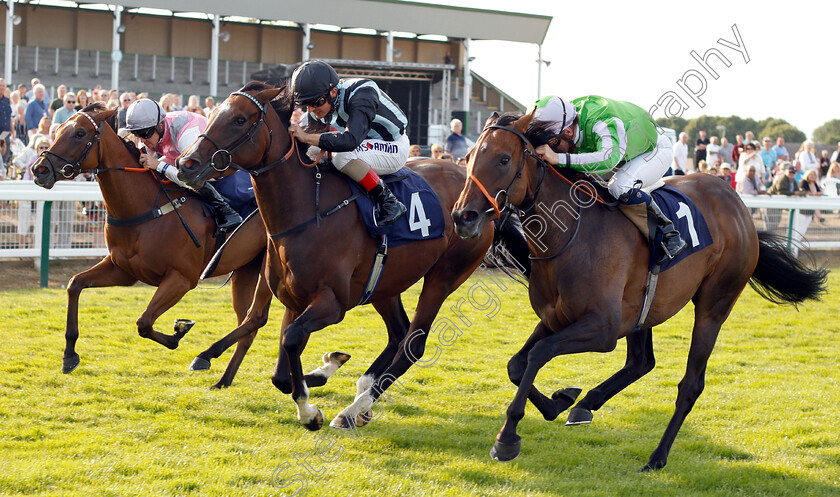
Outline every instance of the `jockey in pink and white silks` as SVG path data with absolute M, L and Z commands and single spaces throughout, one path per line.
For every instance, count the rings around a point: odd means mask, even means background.
M 611 194 L 624 205 L 646 204 L 648 211 L 656 218 L 658 226 L 662 231 L 664 253 L 659 262 L 674 258 L 686 245 L 670 219 L 662 212 L 652 197 L 640 189 L 653 185 L 666 173 L 673 159 L 672 145 L 667 136 L 658 133 L 656 124 L 645 110 L 631 103 L 591 95 L 570 101 L 554 96 L 541 97 L 535 104 L 534 117 L 526 135 L 546 161 L 554 165 L 565 166 L 577 171 L 598 175 L 613 172 L 607 186 Z
M 132 132 L 146 147 L 147 153 L 143 153 L 140 158 L 141 165 L 148 168 L 154 168 L 168 179 L 181 186 L 185 186 L 177 177 L 178 169 L 175 163 L 178 157 L 196 141 L 207 125 L 207 119 L 199 114 L 183 111 L 166 112 L 156 101 L 149 99 L 138 99 L 128 108 L 126 118 L 126 129 Z M 228 231 L 242 222 L 241 216 L 231 208 L 226 199 L 217 192 L 210 182 L 205 182 L 204 186 L 197 191 L 198 195 L 214 209 L 219 233 Z M 160 154 L 159 160 L 154 154 Z

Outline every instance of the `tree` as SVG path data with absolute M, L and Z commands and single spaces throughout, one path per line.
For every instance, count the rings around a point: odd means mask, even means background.
M 827 122 L 814 130 L 813 138 L 816 143 L 819 144 L 831 145 L 840 142 L 840 119 L 834 119 Z
M 659 118 L 655 120 L 656 124 L 661 127 L 670 128 L 675 130 L 677 137 L 684 130 L 689 121 L 687 119 L 680 117 L 676 117 L 672 119 L 664 118 Z
M 794 126 L 781 120 L 777 120 L 783 122 L 779 123 L 771 123 L 764 127 L 759 136 L 764 137 L 769 137 L 775 141 L 780 136 L 784 138 L 787 143 L 800 143 L 806 140 L 806 134 Z

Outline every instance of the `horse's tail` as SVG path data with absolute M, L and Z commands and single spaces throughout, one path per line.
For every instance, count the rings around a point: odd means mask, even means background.
M 792 255 L 786 248 L 787 238 L 783 236 L 766 232 L 758 232 L 759 244 L 759 256 L 757 265 L 749 282 L 750 286 L 764 298 L 778 304 L 790 303 L 795 306 L 809 299 L 819 300 L 821 295 L 827 291 L 827 276 L 829 271 L 826 267 L 811 268 Z

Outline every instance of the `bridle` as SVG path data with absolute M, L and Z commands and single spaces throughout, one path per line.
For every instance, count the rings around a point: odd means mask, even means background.
M 522 177 L 522 172 L 529 157 L 535 159 L 540 167 L 541 173 L 533 196 L 534 200 L 530 205 L 519 210 L 526 212 L 532 208 L 536 202 L 537 195 L 541 188 L 545 175 L 546 168 L 550 166 L 538 155 L 530 150 L 527 138 L 519 130 L 504 126 L 493 124 L 486 127 L 479 138 L 473 150 L 478 151 L 493 129 L 505 130 L 514 134 L 520 139 L 523 151 L 521 161 L 514 177 L 506 188 L 499 190 L 494 197 L 490 195 L 485 187 L 474 174 L 475 162 L 478 153 L 473 152 L 468 165 L 468 175 L 492 206 L 486 211 L 487 215 L 494 212 L 495 218 L 501 217 L 501 213 L 507 210 L 512 210 L 517 207 L 508 202 L 508 193 L 516 181 Z M 504 202 L 499 202 L 499 197 L 504 194 Z
M 88 114 L 82 111 L 75 113 L 88 119 L 94 128 L 94 134 L 90 140 L 86 145 L 80 156 L 76 161 L 72 161 L 50 150 L 43 151 L 39 156 L 44 157 L 54 171 L 58 172 L 65 178 L 69 179 L 85 171 L 95 174 L 109 169 L 95 169 L 85 170 L 80 166 L 86 159 L 94 145 L 98 144 L 98 150 L 99 160 L 97 164 L 101 163 L 102 148 L 100 143 L 101 133 L 101 128 L 105 121 L 97 125 L 94 119 Z M 54 157 L 64 164 L 60 169 L 56 168 L 51 157 Z
M 474 174 L 475 162 L 478 153 L 473 153 L 468 164 L 468 175 L 489 202 L 492 207 L 484 212 L 488 214 L 493 213 L 497 219 L 503 211 L 517 209 L 521 212 L 526 212 L 532 209 L 536 203 L 546 174 L 546 170 L 550 170 L 557 176 L 574 188 L 593 198 L 600 203 L 605 204 L 605 202 L 598 193 L 571 181 L 543 159 L 539 155 L 532 151 L 530 143 L 526 136 L 514 128 L 493 124 L 485 128 L 472 150 L 478 151 L 493 129 L 505 130 L 514 134 L 520 139 L 523 151 L 521 161 L 514 177 L 506 188 L 499 190 L 494 197 L 490 195 L 486 188 Z M 540 176 L 532 196 L 533 200 L 530 204 L 524 207 L 516 207 L 508 201 L 508 193 L 516 181 L 522 177 L 522 172 L 529 157 L 536 161 L 540 169 Z M 500 195 L 504 195 L 504 202 L 499 201 Z
M 210 160 L 210 166 L 220 173 L 231 167 L 237 170 L 246 172 L 255 177 L 283 163 L 290 158 L 296 147 L 293 139 L 289 152 L 281 159 L 255 170 L 245 168 L 232 160 L 232 155 L 248 142 L 253 143 L 253 137 L 265 122 L 266 110 L 268 103 L 262 104 L 255 98 L 249 94 L 239 91 L 231 93 L 230 98 L 237 95 L 246 97 L 256 105 L 260 112 L 259 117 L 242 136 L 233 141 L 228 148 L 221 147 L 215 140 L 205 133 L 199 134 L 199 140 L 203 138 L 208 140 L 216 149 Z M 266 125 L 269 135 L 269 143 L 258 163 L 265 163 L 268 154 L 272 147 L 273 135 L 271 128 Z

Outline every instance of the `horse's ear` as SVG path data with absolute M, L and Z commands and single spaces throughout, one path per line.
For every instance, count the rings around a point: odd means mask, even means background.
M 524 134 L 534 117 L 534 111 L 531 111 L 530 113 L 523 116 L 517 120 L 514 124 L 514 129 Z
M 260 91 L 256 94 L 256 98 L 262 102 L 269 102 L 278 96 L 283 89 L 282 87 L 280 88 L 272 88 Z
M 497 122 L 500 116 L 498 112 L 494 111 L 488 118 L 485 123 L 484 129 L 488 128 L 487 127 L 491 126 Z
M 117 113 L 118 109 L 119 108 L 113 108 L 115 109 L 111 109 L 102 111 L 95 116 L 97 120 L 97 121 L 102 122 L 107 120 L 111 118 Z

